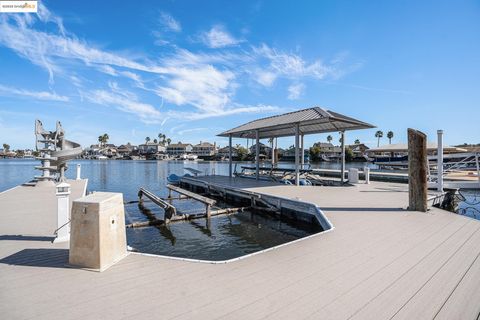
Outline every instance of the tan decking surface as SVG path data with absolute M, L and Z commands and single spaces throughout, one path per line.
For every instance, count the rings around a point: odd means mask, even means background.
M 52 237 L 54 232 L 57 228 L 57 200 L 55 194 L 55 184 L 38 187 L 26 186 L 18 186 L 9 190 L 0 193 L 0 224 L 1 222 L 0 231 L 1 235 L 43 236 Z M 70 180 L 66 181 L 71 185 L 70 203 L 84 194 L 86 188 L 87 180 L 82 179 L 80 180 Z
M 186 262 L 133 254 L 103 273 L 64 268 L 68 255 L 65 245 L 53 245 L 46 241 L 26 241 L 6 238 L 0 242 L 0 314 L 6 319 L 279 319 L 477 319 L 480 308 L 480 222 L 433 208 L 429 213 L 407 212 L 402 210 L 408 199 L 403 185 L 385 183 L 374 183 L 353 187 L 312 187 L 274 186 L 256 187 L 256 191 L 288 197 L 295 197 L 314 202 L 321 206 L 335 226 L 335 230 L 271 251 L 227 264 L 216 265 Z M 0 234 L 5 234 L 4 223 L 4 211 L 0 215 Z

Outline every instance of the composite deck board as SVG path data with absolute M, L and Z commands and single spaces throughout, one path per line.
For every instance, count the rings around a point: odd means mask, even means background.
M 270 296 L 275 292 L 307 277 L 313 275 L 317 278 L 321 278 L 322 273 L 332 270 L 339 270 L 338 268 L 342 266 L 347 266 L 348 262 L 351 257 L 359 255 L 358 248 L 352 248 L 352 255 L 347 257 L 334 257 L 326 255 L 321 255 L 319 259 L 326 260 L 322 265 L 318 263 L 319 257 L 318 253 L 310 260 L 303 260 L 304 264 L 300 269 L 296 268 L 294 273 L 291 264 L 285 264 L 280 272 L 284 272 L 283 282 L 277 283 L 273 281 L 277 275 L 268 271 L 262 274 L 261 282 L 250 283 L 246 286 L 238 285 L 234 283 L 231 288 L 224 288 L 226 292 L 216 292 L 217 296 L 213 301 L 196 299 L 184 308 L 187 310 L 180 310 L 188 319 L 190 311 L 195 311 L 196 316 L 207 317 L 210 313 L 212 309 L 223 309 L 222 306 L 234 303 L 236 308 L 241 307 L 249 302 L 249 299 L 256 299 L 258 295 L 252 295 L 252 291 L 256 291 L 258 287 L 264 288 L 263 296 Z M 280 287 L 274 286 L 271 291 L 264 289 L 272 287 L 272 283 Z M 178 310 L 171 308 L 174 316 Z M 377 240 L 372 246 L 378 244 Z M 162 305 L 163 312 L 166 312 Z
M 458 285 L 451 293 L 447 300 L 435 316 L 435 319 L 444 320 L 455 319 L 475 319 L 480 317 L 480 304 L 477 302 L 480 301 L 480 288 L 479 284 L 480 280 L 480 259 L 478 256 L 474 262 L 469 268 L 467 272 Z
M 353 315 L 353 319 L 363 319 L 368 318 L 375 311 L 380 318 L 390 319 L 404 304 L 408 303 L 409 299 L 428 281 L 430 276 L 444 263 L 448 260 L 451 256 L 462 244 L 463 238 L 453 238 L 451 237 L 439 247 L 425 255 L 424 259 L 415 265 L 409 265 L 410 268 L 406 270 L 401 268 L 399 272 L 394 273 L 392 279 L 387 285 L 381 286 L 376 285 L 370 296 L 366 295 L 369 299 L 360 300 L 364 306 L 357 306 L 357 310 Z M 381 282 L 386 278 L 381 277 Z M 459 245 L 455 242 L 461 242 Z M 417 310 L 418 313 L 422 308 Z M 467 230 L 462 229 L 462 232 Z
M 326 307 L 311 314 L 311 318 L 314 318 L 321 314 L 333 319 L 343 319 L 352 317 L 366 305 L 370 303 L 381 304 L 382 307 L 374 310 L 385 312 L 399 304 L 415 293 L 415 289 L 424 284 L 428 280 L 427 276 L 434 272 L 436 266 L 445 262 L 455 250 L 459 248 L 465 240 L 472 232 L 476 231 L 477 226 L 471 227 L 469 223 L 458 229 L 453 233 L 447 233 L 441 237 L 431 238 L 432 241 L 426 241 L 393 263 L 378 271 L 373 275 L 346 293 L 341 295 Z M 381 319 L 389 319 L 391 315 L 377 314 L 373 313 Z M 383 295 L 387 290 L 389 294 Z M 383 301 L 382 297 L 388 298 Z
M 48 236 L 53 237 L 53 233 L 57 228 L 57 219 L 56 212 L 57 200 L 55 196 L 55 185 L 42 187 L 19 186 L 8 190 L 10 191 L 0 193 L 1 231 L 0 237 L 13 236 L 18 236 L 18 241 L 27 241 L 32 236 Z M 86 188 L 87 180 L 69 180 L 67 181 L 71 186 L 70 202 L 82 196 Z M 55 208 L 55 211 L 51 211 L 46 214 L 44 208 Z
M 282 265 L 281 271 L 285 273 L 281 282 L 274 281 L 276 275 L 266 274 L 263 282 L 259 283 L 250 283 L 246 289 L 237 286 L 233 288 L 230 294 L 224 299 L 222 295 L 211 301 L 207 301 L 207 305 L 202 309 L 202 304 L 206 302 L 201 300 L 196 300 L 188 308 L 194 309 L 196 315 L 203 316 L 219 312 L 214 310 L 226 310 L 221 306 L 233 304 L 236 307 L 240 306 L 250 299 L 259 296 L 255 293 L 259 287 L 263 288 L 262 296 L 270 298 L 271 294 L 280 289 L 276 286 L 284 287 L 296 281 L 313 270 L 317 279 L 321 279 L 322 272 L 322 268 L 331 265 L 331 257 L 321 255 L 320 257 L 316 255 L 315 260 L 309 261 L 302 260 L 303 264 L 293 270 L 289 265 Z M 349 261 L 344 259 L 337 262 L 337 265 L 348 265 Z M 358 248 L 352 246 L 353 252 L 358 253 Z M 339 246 L 344 243 L 336 241 Z M 273 284 L 274 286 L 270 291 L 268 290 Z M 337 236 L 333 233 L 331 233 L 332 237 Z M 318 252 L 322 252 L 320 247 Z M 335 272 L 335 268 L 330 268 Z M 295 297 L 290 297 L 291 301 Z M 381 227 L 377 230 L 383 230 Z
M 431 232 L 438 232 L 445 229 L 447 222 L 429 225 L 428 228 L 418 225 L 409 232 L 403 233 L 401 237 L 392 237 L 388 235 L 381 240 L 378 244 L 370 246 L 366 246 L 360 251 L 349 259 L 335 265 L 327 269 L 321 273 L 317 273 L 315 269 L 305 277 L 296 281 L 269 295 L 264 296 L 238 311 L 234 314 L 246 316 L 251 315 L 266 317 L 266 316 L 277 317 L 292 305 L 304 303 L 305 299 L 313 295 L 319 291 L 325 290 L 325 286 L 334 283 L 343 277 L 347 277 L 351 274 L 357 275 L 358 269 L 371 270 L 379 264 L 384 263 L 401 252 L 405 252 L 417 244 L 419 234 L 424 238 L 428 237 Z M 290 304 L 284 303 L 287 298 Z M 271 312 L 276 309 L 275 313 Z
M 451 258 L 444 264 L 438 270 L 413 297 L 406 301 L 402 307 L 393 318 L 396 319 L 411 319 L 414 317 L 426 319 L 432 319 L 439 311 L 450 295 L 462 280 L 470 267 L 479 256 L 480 250 L 480 232 L 477 230 Z M 479 252 L 475 256 L 474 251 Z
M 365 264 L 360 268 L 357 268 L 351 272 L 337 274 L 335 269 L 333 272 L 334 279 L 318 279 L 318 283 L 313 285 L 304 292 L 300 292 L 298 297 L 291 298 L 291 305 L 281 307 L 279 310 L 270 314 L 268 318 L 287 319 L 294 317 L 302 317 L 307 316 L 316 310 L 334 301 L 346 293 L 352 290 L 365 280 L 375 276 L 381 268 L 398 258 L 398 256 L 405 252 L 411 252 L 407 250 L 394 250 L 400 249 L 401 245 L 391 247 L 392 251 L 388 254 L 377 254 L 371 253 L 371 260 Z M 443 227 L 434 234 L 447 231 Z M 422 238 L 416 237 L 412 240 L 422 240 Z M 351 263 L 354 261 L 347 261 L 346 264 Z
M 404 185 L 374 182 L 370 185 L 359 185 L 355 187 L 307 187 L 285 186 L 251 180 L 229 180 L 222 177 L 211 177 L 212 181 L 253 191 L 312 202 L 319 205 L 334 226 L 334 230 L 270 251 L 231 263 L 218 265 L 181 261 L 137 254 L 132 254 L 103 273 L 90 272 L 65 267 L 68 246 L 26 237 L 4 237 L 0 242 L 0 313 L 10 319 L 134 319 L 143 318 L 166 319 L 260 319 L 264 318 L 287 319 L 346 319 L 351 316 L 362 318 L 388 319 L 392 316 L 424 319 L 475 319 L 479 313 L 480 289 L 480 248 L 475 246 L 480 236 L 480 222 L 433 208 L 427 213 L 404 211 L 409 199 Z M 11 235 L 15 228 L 15 219 L 0 212 L 0 235 Z M 14 222 L 6 228 L 3 221 Z

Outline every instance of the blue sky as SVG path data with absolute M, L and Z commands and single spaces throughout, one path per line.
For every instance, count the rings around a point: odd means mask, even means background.
M 196 143 L 209 140 L 225 145 L 227 141 L 214 135 L 250 120 L 312 106 L 321 106 L 373 124 L 385 132 L 391 130 L 396 134 L 392 142 L 405 142 L 407 127 L 421 129 L 434 141 L 436 129 L 444 129 L 446 143 L 480 143 L 480 1 L 127 1 L 66 1 L 39 1 L 39 14 L 0 13 L 0 143 L 8 143 L 14 148 L 30 148 L 34 146 L 33 121 L 39 117 L 47 128 L 54 128 L 56 119 L 62 122 L 69 138 L 86 146 L 94 143 L 100 134 L 109 133 L 112 143 L 142 143 L 146 135 L 155 138 L 160 131 L 176 141 Z M 347 143 L 358 139 L 372 146 L 377 145 L 373 129 L 347 133 Z M 306 145 L 325 140 L 326 135 L 306 136 Z M 281 146 L 292 145 L 293 137 L 279 140 Z

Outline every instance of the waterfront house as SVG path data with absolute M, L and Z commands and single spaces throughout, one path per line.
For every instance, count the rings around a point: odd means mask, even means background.
M 216 154 L 217 150 L 216 143 L 212 144 L 208 142 L 204 142 L 200 141 L 200 143 L 194 146 L 193 147 L 192 152 L 198 156 L 212 156 Z
M 13 151 L 7 151 L 3 149 L 2 150 L 0 153 L 0 157 L 9 158 L 11 158 L 16 157 L 17 153 Z
M 315 143 L 314 143 L 313 147 L 317 147 L 320 148 L 322 153 L 329 154 L 334 153 L 337 151 L 335 146 L 331 143 L 319 142 Z
M 101 156 L 101 155 L 109 157 L 115 157 L 117 154 L 117 147 L 113 144 L 107 144 L 103 145 L 97 144 L 92 144 L 94 145 L 90 145 L 90 147 L 84 150 L 84 154 L 88 156 Z
M 361 143 L 360 144 L 348 145 L 347 144 L 346 148 L 349 148 L 353 153 L 355 157 L 363 157 L 369 148 L 365 144 Z
M 151 154 L 164 153 L 166 150 L 165 146 L 162 144 L 157 143 L 148 141 L 148 142 L 139 145 L 138 147 L 139 153 L 143 155 L 147 154 Z
M 295 161 L 295 148 L 288 148 L 290 149 L 282 150 L 282 153 L 279 153 L 279 157 L 281 161 Z M 309 151 L 308 149 L 304 149 L 304 161 L 307 162 L 309 161 L 309 155 L 310 157 Z
M 228 158 L 229 156 L 229 150 L 230 150 L 228 146 L 219 149 L 217 154 L 219 155 L 217 156 Z M 232 147 L 232 158 L 238 156 L 238 149 L 234 147 Z
M 166 151 L 169 155 L 178 155 L 192 153 L 193 149 L 193 146 L 190 144 L 184 144 L 180 142 L 179 142 L 175 144 L 171 144 L 167 146 Z
M 126 156 L 131 155 L 134 151 L 138 150 L 138 147 L 128 143 L 125 145 L 120 145 L 117 149 L 117 154 L 120 156 Z
M 321 154 L 329 158 L 340 158 L 342 151 L 341 147 L 337 146 L 335 146 L 331 143 L 318 142 L 313 145 L 313 147 L 317 147 L 321 149 Z
M 271 155 L 271 147 L 268 146 L 260 142 L 259 145 L 259 154 L 262 155 L 262 154 L 268 157 L 272 156 Z M 256 143 L 249 148 L 250 152 L 250 153 L 255 154 L 256 150 Z

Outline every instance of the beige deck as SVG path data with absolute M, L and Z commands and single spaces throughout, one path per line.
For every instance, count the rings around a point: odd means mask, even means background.
M 480 308 L 480 221 L 434 209 L 427 213 L 407 212 L 402 210 L 408 201 L 404 185 L 385 183 L 373 183 L 369 186 L 343 187 L 250 186 L 256 191 L 283 196 L 299 198 L 317 203 L 326 213 L 335 226 L 335 230 L 271 251 L 227 264 L 214 265 L 171 260 L 155 257 L 132 254 L 106 272 L 100 273 L 64 268 L 68 253 L 65 245 L 53 245 L 46 241 L 4 238 L 0 242 L 0 314 L 6 319 L 280 319 L 477 319 Z M 0 216 L 0 236 L 11 232 L 13 226 L 6 226 L 4 216 L 11 217 L 2 210 Z M 19 226 L 26 221 L 8 218 L 10 222 Z M 2 207 L 6 198 L 1 198 L 0 203 Z
M 24 186 L 18 186 L 9 190 L 0 193 L 0 235 L 4 235 L 39 236 L 52 237 L 54 232 L 57 228 L 57 216 L 56 214 L 57 200 L 55 196 L 55 185 L 38 187 Z M 71 191 L 70 202 L 80 197 L 86 192 L 87 180 L 83 179 L 79 180 L 67 180 L 71 187 Z

